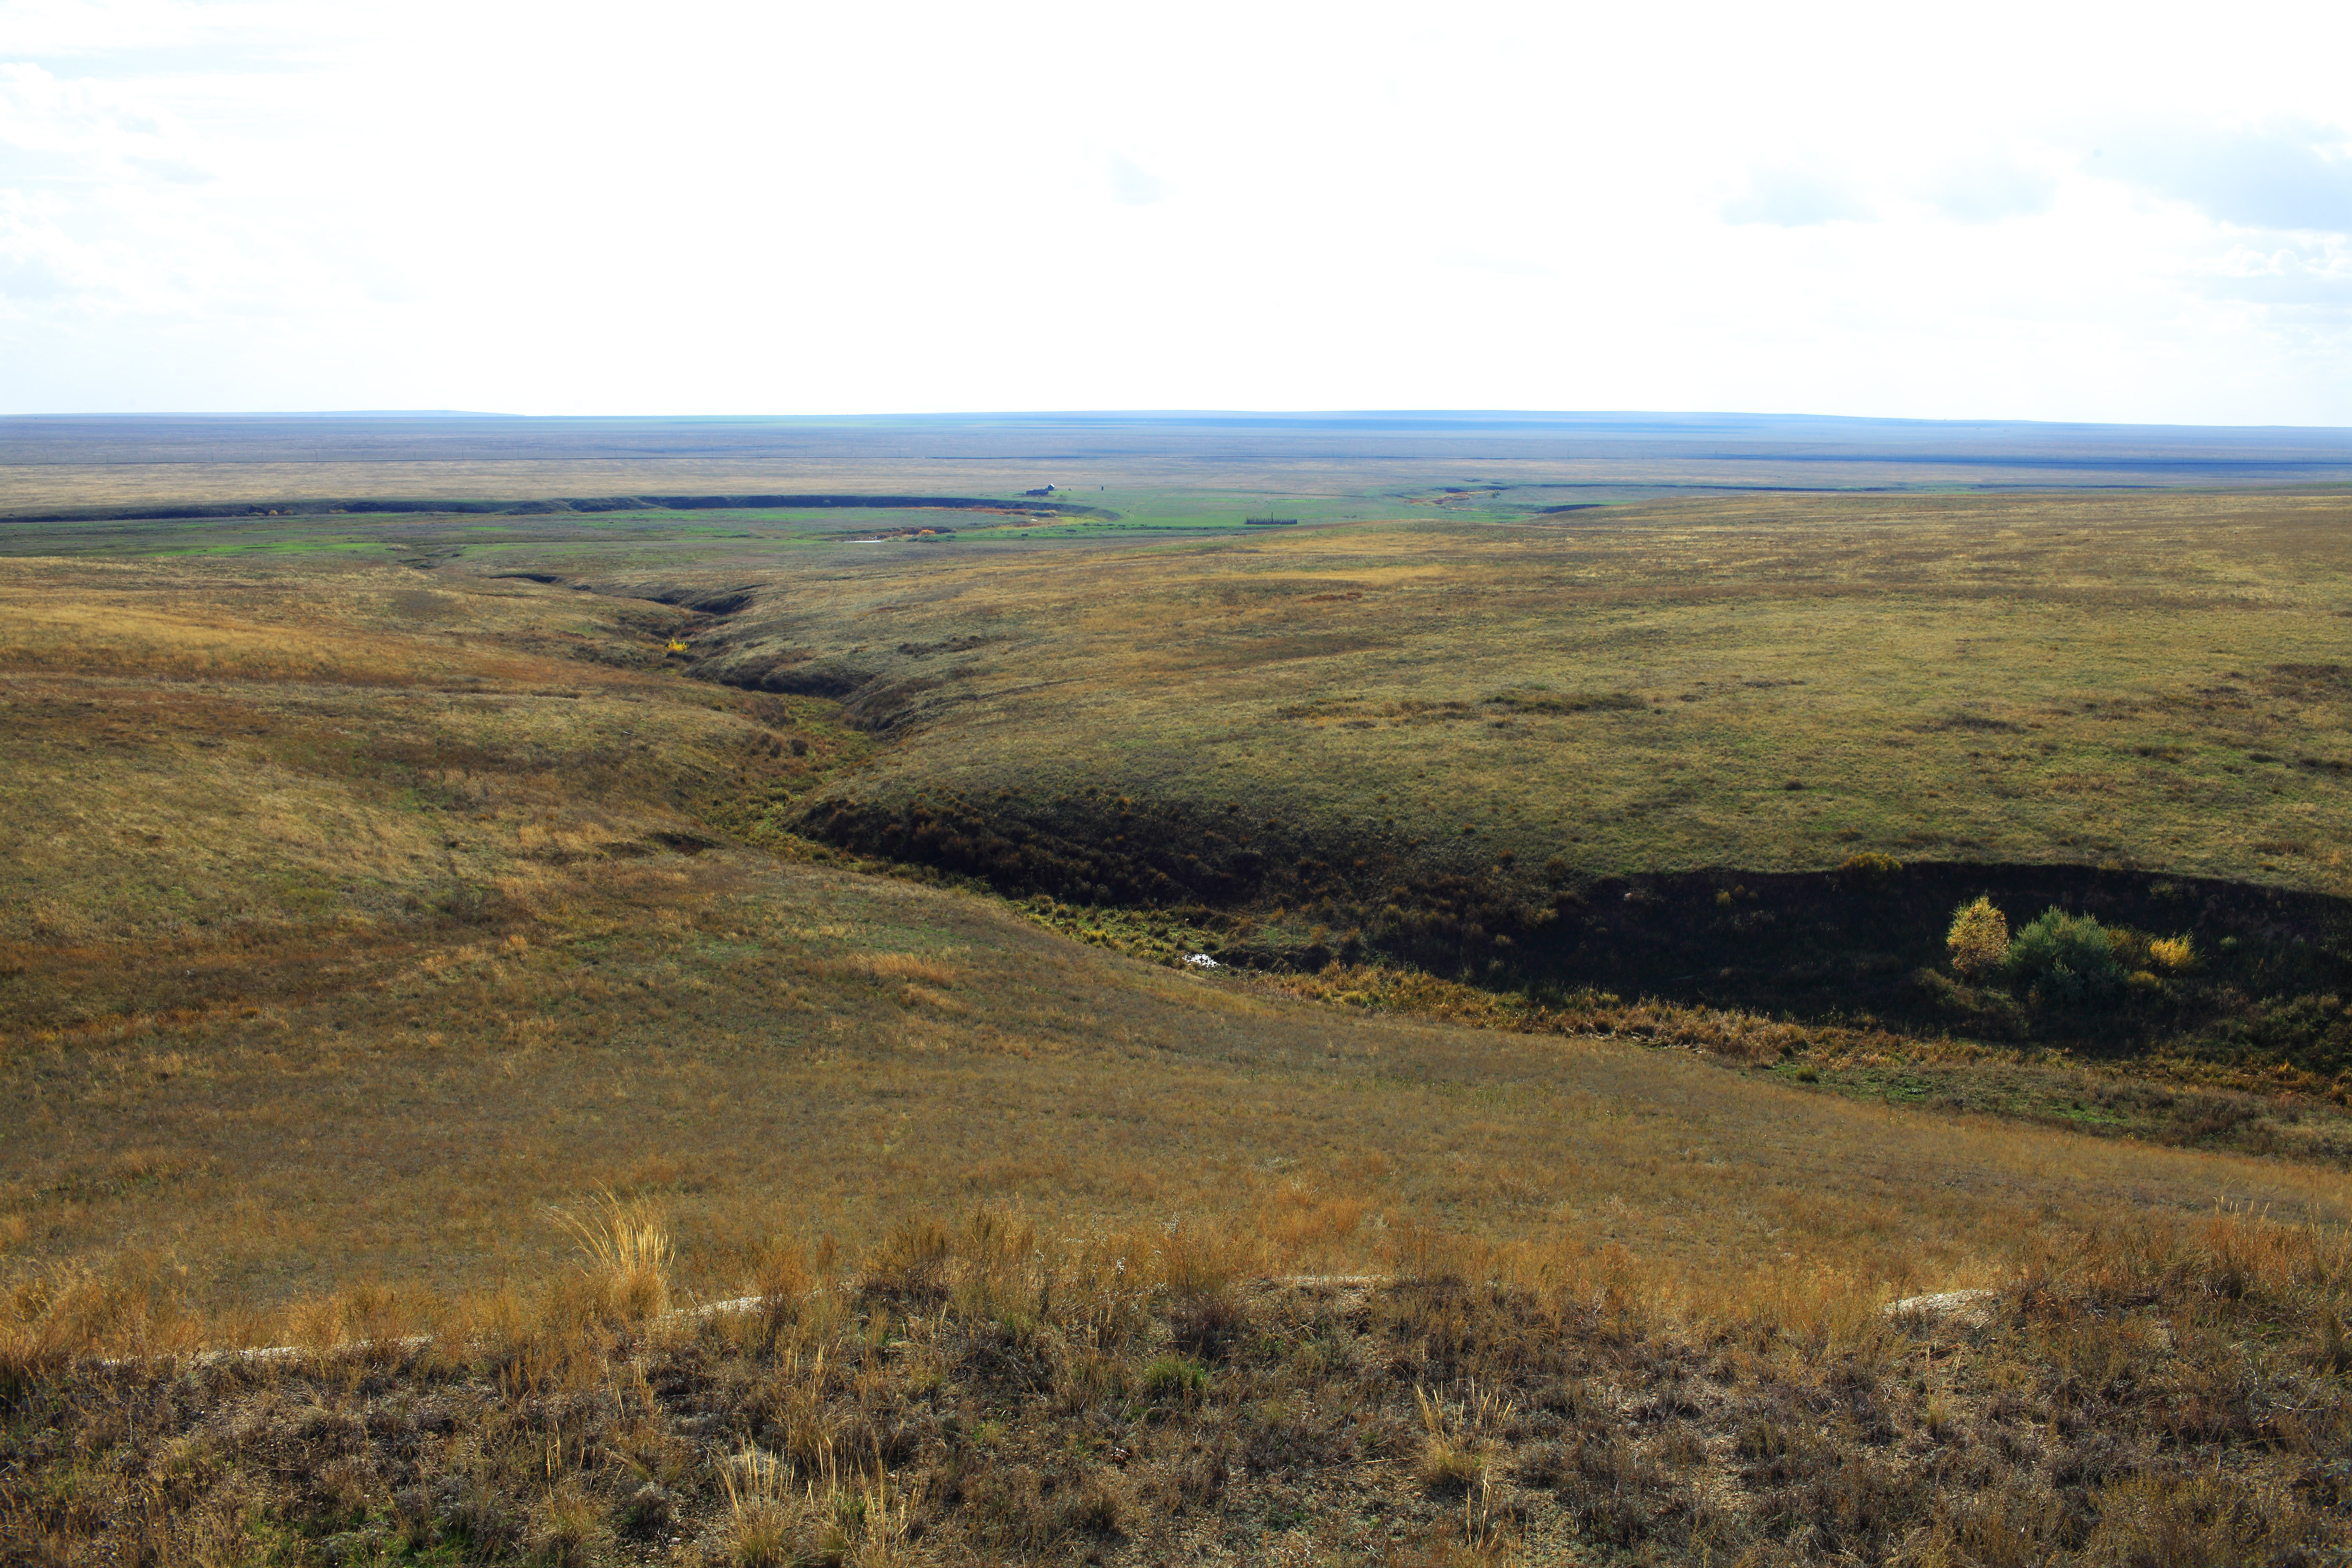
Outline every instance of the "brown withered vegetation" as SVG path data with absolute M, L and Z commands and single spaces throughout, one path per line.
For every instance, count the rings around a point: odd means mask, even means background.
M 753 1298 L 670 1316 L 611 1258 L 542 1293 L 448 1303 L 423 1325 L 381 1296 L 346 1296 L 287 1352 L 69 1362 L 75 1333 L 122 1330 L 142 1304 L 116 1298 L 68 1300 L 7 1342 L 0 1523 L 11 1562 L 651 1563 L 759 1568 L 792 1563 L 1237 1561 L 2278 1564 L 2342 1562 L 2352 1500 L 2352 1352 L 2340 1320 L 2352 1257 L 2343 1234 L 2233 1215 L 2138 1223 L 2054 1242 L 2003 1289 L 1885 1314 L 1833 1291 L 1783 1297 L 1697 1321 L 1658 1310 L 1626 1258 L 1402 1232 L 1383 1248 L 1386 1279 L 1256 1279 L 1265 1247 L 1251 1234 L 1182 1225 L 1055 1239 L 983 1209 L 957 1226 L 904 1221 L 847 1275 L 783 1242 L 752 1258 Z

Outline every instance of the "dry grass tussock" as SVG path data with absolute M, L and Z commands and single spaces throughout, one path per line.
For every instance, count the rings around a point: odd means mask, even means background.
M 1835 1292 L 1789 1292 L 1698 1315 L 1667 1307 L 1622 1259 L 1422 1229 L 1387 1238 L 1375 1280 L 1281 1282 L 1261 1275 L 1280 1242 L 1253 1225 L 1199 1222 L 1046 1235 L 998 1210 L 899 1221 L 862 1256 L 823 1255 L 780 1233 L 737 1282 L 767 1285 L 739 1310 L 644 1316 L 613 1309 L 614 1237 L 648 1221 L 605 1208 L 581 1251 L 593 1270 L 530 1292 L 383 1311 L 372 1340 L 263 1359 L 194 1357 L 150 1334 L 140 1358 L 108 1365 L 68 1352 L 61 1319 L 91 1305 L 13 1306 L 0 1358 L 0 1528 L 31 1560 L 65 1564 L 153 1558 L 389 1563 L 420 1555 L 706 1563 L 1168 1561 L 1216 1553 L 1250 1561 L 1553 1560 L 1567 1547 L 1636 1562 L 2292 1564 L 2333 1561 L 2352 1521 L 2341 1457 L 2352 1438 L 2352 1354 L 2345 1332 L 2352 1251 L 2342 1227 L 2284 1225 L 2240 1211 L 2049 1236 L 1970 1315 L 1894 1314 Z M 138 1335 L 118 1302 L 109 1333 Z
M 644 1200 L 625 1202 L 607 1190 L 596 1194 L 595 1206 L 584 1215 L 559 1210 L 555 1217 L 579 1242 L 587 1258 L 587 1272 L 598 1281 L 604 1308 L 622 1321 L 641 1322 L 669 1310 L 668 1271 L 673 1259 L 671 1241 Z
M 790 1464 L 752 1446 L 731 1457 L 719 1472 L 726 1506 L 717 1531 L 715 1556 L 736 1568 L 786 1568 L 807 1562 L 870 1565 L 921 1561 L 932 1554 L 917 1551 L 907 1540 L 915 1500 L 898 1489 L 886 1465 L 876 1463 L 871 1470 L 851 1469 L 845 1477 L 828 1445 L 814 1474 L 802 1480 Z

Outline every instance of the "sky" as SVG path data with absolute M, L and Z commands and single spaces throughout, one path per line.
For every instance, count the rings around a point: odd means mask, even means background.
M 0 0 L 0 413 L 447 408 L 534 414 L 793 414 L 1088 409 L 1647 409 L 2202 424 L 2352 425 L 2352 5 L 1725 5 L 1139 4 L 503 4 L 497 0 Z

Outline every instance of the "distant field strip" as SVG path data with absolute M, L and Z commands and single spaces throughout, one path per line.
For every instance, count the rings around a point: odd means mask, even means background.
M 399 514 L 530 516 L 566 512 L 600 513 L 659 510 L 686 511 L 724 509 L 882 509 L 1013 511 L 1047 515 L 1116 517 L 1108 510 L 1049 500 L 837 493 L 834 494 L 648 495 L 485 500 L 414 498 L 288 499 L 240 501 L 155 503 L 47 509 L 0 513 L 0 523 L 61 523 L 120 521 L 170 521 L 289 516 L 320 517 L 340 514 Z

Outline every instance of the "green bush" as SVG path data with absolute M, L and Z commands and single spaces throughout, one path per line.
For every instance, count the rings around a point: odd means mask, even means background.
M 2091 916 L 2071 916 L 2054 906 L 2016 932 L 2008 948 L 2005 966 L 2013 983 L 2034 990 L 2044 1000 L 2072 1005 L 2112 997 L 2123 989 L 2126 975 L 2105 929 Z

